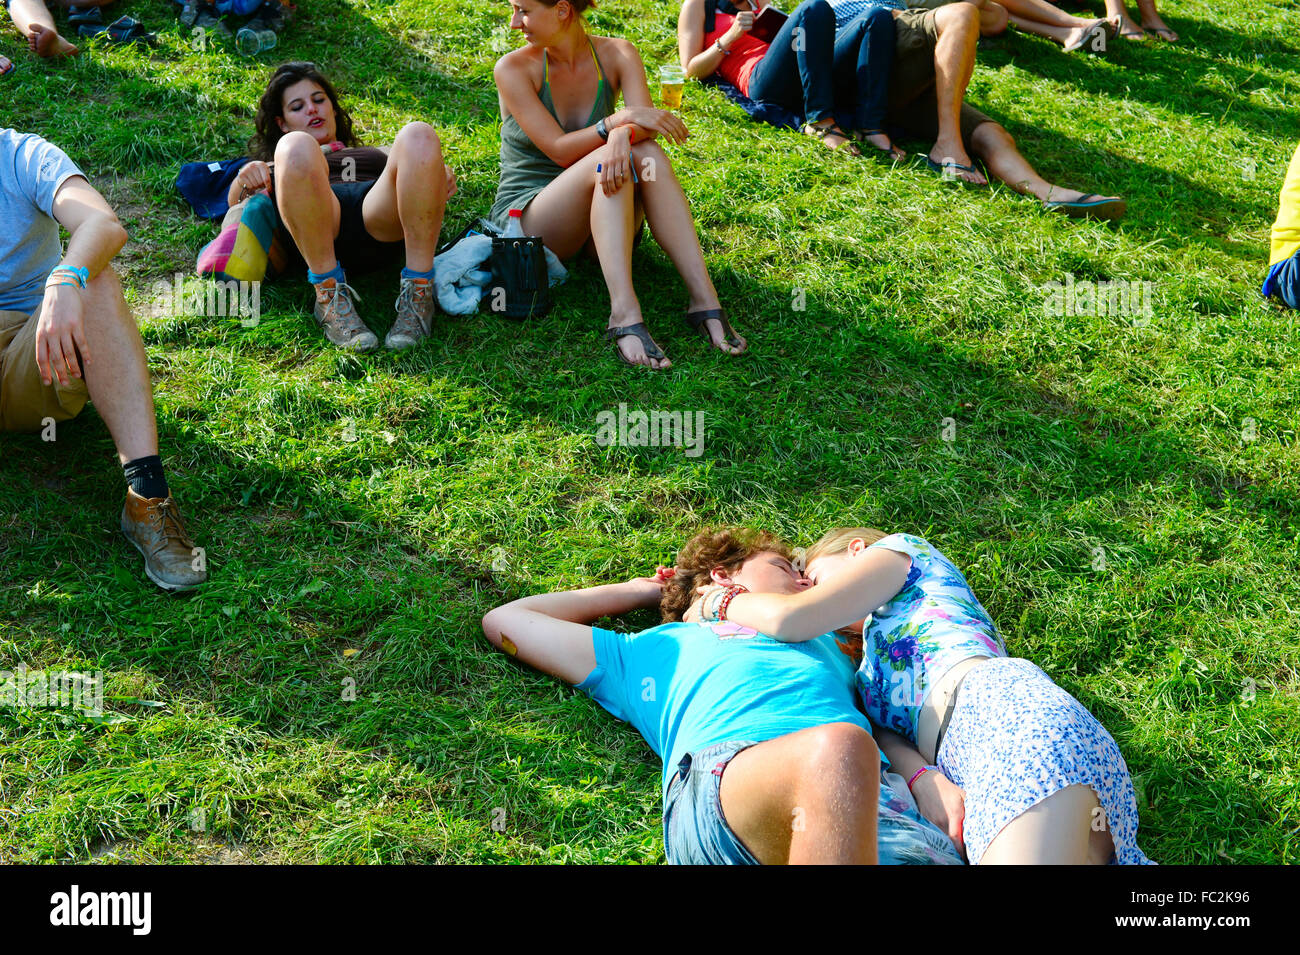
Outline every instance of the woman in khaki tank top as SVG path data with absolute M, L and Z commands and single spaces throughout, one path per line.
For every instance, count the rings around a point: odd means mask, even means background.
M 538 235 L 557 256 L 566 260 L 585 248 L 597 254 L 610 293 L 611 307 L 606 337 L 614 341 L 623 362 L 661 370 L 672 364 L 646 330 L 632 280 L 631 251 L 643 218 L 680 273 L 689 293 L 685 321 L 724 353 L 741 354 L 747 345 L 728 325 L 705 265 L 689 207 L 667 155 L 655 138 L 679 145 L 689 134 L 679 118 L 652 105 L 644 67 L 635 46 L 623 39 L 589 36 L 580 14 L 593 5 L 592 0 L 512 0 L 511 28 L 522 31 L 527 45 L 500 58 L 494 70 L 502 114 L 502 183 L 492 215 L 500 221 L 511 207 L 523 210 L 522 227 L 527 234 Z M 625 107 L 613 109 L 621 91 Z

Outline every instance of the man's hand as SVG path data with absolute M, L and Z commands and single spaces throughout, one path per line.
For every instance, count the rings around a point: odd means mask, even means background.
M 264 190 L 269 197 L 272 189 L 271 168 L 268 163 L 261 161 L 250 161 L 241 167 L 236 177 L 236 181 L 240 184 L 242 192 L 238 202 L 251 195 Z
M 69 375 L 73 378 L 82 378 L 82 372 L 78 357 L 87 365 L 91 364 L 91 356 L 84 333 L 82 291 L 73 285 L 55 285 L 46 289 L 37 328 L 36 341 L 36 359 L 43 383 L 48 386 L 52 384 L 52 377 L 56 376 L 61 386 L 69 384 Z
M 963 829 L 964 823 L 964 790 L 952 782 L 941 772 L 935 769 L 929 769 L 917 778 L 912 787 L 912 793 L 917 802 L 918 809 L 925 818 L 947 833 L 963 859 L 966 858 Z

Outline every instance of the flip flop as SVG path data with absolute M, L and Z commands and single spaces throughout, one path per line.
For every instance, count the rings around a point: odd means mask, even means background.
M 949 169 L 972 173 L 982 174 L 973 164 L 968 166 L 952 161 L 939 164 L 926 155 L 925 162 L 930 171 L 940 176 L 943 181 L 955 183 L 963 188 L 974 189 L 987 188 L 988 183 L 979 183 L 971 182 L 955 175 L 946 175 L 944 171 Z
M 1103 197 L 1097 194 L 1085 194 L 1075 201 L 1043 202 L 1044 211 L 1057 211 L 1073 218 L 1088 218 L 1104 220 L 1117 220 L 1126 213 L 1126 201 L 1118 197 Z
M 684 320 L 689 327 L 701 335 L 715 348 L 712 337 L 705 325 L 707 321 L 716 319 L 720 321 L 724 344 L 736 349 L 742 345 L 742 341 L 731 327 L 723 309 L 719 308 L 685 313 Z
M 1166 26 L 1164 27 L 1142 27 L 1147 31 L 1148 35 L 1153 35 L 1160 39 L 1161 41 L 1171 43 L 1177 42 L 1178 38 L 1177 34 L 1170 28 Z
M 617 345 L 617 339 L 627 335 L 631 335 L 637 338 L 642 344 L 647 358 L 653 360 L 664 360 L 668 357 L 650 336 L 643 322 L 639 322 L 629 326 L 607 328 L 604 333 L 605 338 L 615 342 L 616 353 L 621 361 L 629 366 L 646 368 L 653 371 L 667 369 L 657 369 L 645 364 L 629 360 Z
M 1107 41 L 1114 30 L 1113 24 L 1105 18 L 1101 18 L 1094 21 L 1080 39 L 1075 43 L 1064 47 L 1064 52 L 1084 51 L 1099 55 L 1103 55 L 1110 51 Z M 1103 34 L 1103 39 L 1099 49 L 1095 44 L 1095 39 L 1099 31 Z
M 79 28 L 78 35 L 84 38 L 107 37 L 106 42 L 110 45 L 123 45 L 131 43 L 152 46 L 157 46 L 157 39 L 155 34 L 147 32 L 141 22 L 125 15 L 107 26 L 95 27 L 84 26 Z
M 68 11 L 68 21 L 70 25 L 77 27 L 103 25 L 103 15 L 100 7 L 89 7 L 71 6 Z
M 838 145 L 830 147 L 833 152 L 842 150 L 853 156 L 862 156 L 861 152 L 850 136 L 833 123 L 827 126 L 820 126 L 810 123 L 804 123 L 800 129 L 801 134 L 808 135 L 820 140 L 825 140 L 826 136 L 833 135 L 841 137 L 844 141 Z
M 883 165 L 892 167 L 900 162 L 904 162 L 907 157 L 897 155 L 902 152 L 895 143 L 889 150 L 882 149 L 872 143 L 868 137 L 875 135 L 890 135 L 883 129 L 854 130 L 849 136 L 859 145 L 869 147 L 869 151 L 863 153 Z

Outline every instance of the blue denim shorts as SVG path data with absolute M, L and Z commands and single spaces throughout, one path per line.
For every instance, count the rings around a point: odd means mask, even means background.
M 678 772 L 670 784 L 665 798 L 663 820 L 665 852 L 669 864 L 702 865 L 758 865 L 758 861 L 730 828 L 724 817 L 719 796 L 722 773 L 732 758 L 745 749 L 755 745 L 757 741 L 729 741 L 686 754 L 679 763 Z

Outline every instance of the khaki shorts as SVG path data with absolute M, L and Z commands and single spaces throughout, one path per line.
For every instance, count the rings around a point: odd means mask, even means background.
M 960 0 L 906 0 L 906 5 L 909 10 L 934 10 Z
M 71 377 L 67 386 L 60 385 L 56 377 L 48 387 L 41 379 L 35 356 L 36 333 L 40 308 L 30 315 L 13 311 L 0 311 L 0 431 L 29 432 L 41 431 L 45 418 L 61 421 L 72 420 L 82 409 L 89 398 L 84 379 Z
M 887 124 L 898 127 L 918 139 L 934 140 L 938 134 L 938 107 L 935 88 L 934 52 L 939 37 L 933 10 L 917 10 L 902 11 L 894 20 L 896 33 L 895 53 L 890 78 Z M 961 135 L 967 149 L 971 149 L 971 138 L 976 128 L 994 120 L 964 102 L 960 112 Z

